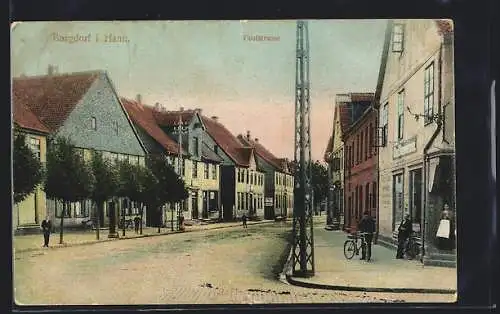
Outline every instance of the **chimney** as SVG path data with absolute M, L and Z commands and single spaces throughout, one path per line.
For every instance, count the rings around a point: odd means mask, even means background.
M 218 116 L 213 116 L 210 118 L 216 122 L 218 122 Z
M 202 112 L 202 109 L 200 108 L 195 108 L 195 111 L 199 113 L 201 116 Z
M 166 112 L 167 111 L 165 106 L 164 105 L 160 105 L 161 109 L 162 112 Z
M 136 97 L 136 101 L 138 104 L 142 104 L 142 96 L 141 94 L 137 94 Z
M 247 131 L 247 135 L 246 136 L 247 140 L 250 140 L 251 139 L 250 132 L 251 131 Z
M 156 102 L 154 108 L 156 111 L 160 111 L 160 107 L 161 107 L 160 103 Z
M 48 67 L 47 73 L 49 76 L 53 75 L 57 73 L 57 67 L 53 65 L 49 64 Z
M 181 113 L 182 112 L 184 111 L 184 107 L 181 106 L 180 109 Z
M 258 140 L 260 139 L 256 138 L 253 140 L 257 143 L 260 141 Z

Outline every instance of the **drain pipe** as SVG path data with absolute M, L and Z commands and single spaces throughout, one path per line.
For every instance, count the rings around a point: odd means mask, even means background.
M 421 215 L 423 216 L 421 220 L 423 225 L 422 232 L 422 248 L 421 261 L 423 262 L 424 257 L 426 254 L 426 245 L 425 247 L 426 239 L 427 226 L 426 216 L 428 193 L 428 186 L 427 179 L 428 181 L 427 170 L 427 163 L 429 159 L 428 151 L 441 131 L 443 123 L 441 118 L 442 114 L 442 57 L 443 43 L 440 44 L 438 63 L 438 117 L 435 122 L 437 123 L 437 127 L 428 142 L 425 146 L 423 152 L 423 176 L 424 188 L 422 196 L 423 200 L 422 204 L 423 208 Z

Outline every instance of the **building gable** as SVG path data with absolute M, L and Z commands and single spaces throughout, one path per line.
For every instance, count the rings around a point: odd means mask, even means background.
M 77 147 L 114 152 L 115 153 L 145 156 L 145 150 L 137 134 L 135 129 L 115 92 L 111 82 L 106 73 L 102 72 L 75 107 L 61 127 L 57 131 L 57 135 L 69 137 Z

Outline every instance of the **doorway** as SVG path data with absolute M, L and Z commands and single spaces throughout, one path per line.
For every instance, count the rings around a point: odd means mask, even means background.
M 197 219 L 199 218 L 198 201 L 198 192 L 192 192 L 191 198 L 192 210 L 192 217 L 193 219 Z

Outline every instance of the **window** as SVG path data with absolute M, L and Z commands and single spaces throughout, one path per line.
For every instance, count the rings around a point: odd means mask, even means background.
M 249 181 L 249 171 L 247 170 L 245 171 L 246 175 L 246 182 L 248 185 Z
M 372 151 L 374 150 L 373 139 L 374 134 L 373 129 L 373 125 L 374 124 L 370 123 L 368 131 L 369 131 L 368 140 L 368 157 L 369 159 L 372 155 Z
M 403 51 L 404 47 L 404 25 L 402 24 L 394 24 L 393 26 L 392 39 L 392 52 L 395 52 L 400 53 Z
M 417 223 L 421 223 L 421 208 L 422 202 L 421 204 L 422 184 L 422 169 L 417 169 L 410 172 L 410 178 L 409 187 L 410 191 L 409 208 L 412 222 Z
M 393 222 L 392 220 L 393 231 L 396 227 L 396 224 L 402 219 L 404 207 L 403 180 L 403 174 L 398 174 L 393 176 Z
M 238 207 L 237 205 L 237 207 L 239 211 L 242 207 L 242 203 L 241 194 L 239 191 L 237 194 Z
M 380 143 L 378 143 L 378 145 L 383 147 L 387 145 L 388 133 L 388 103 L 385 103 L 382 109 L 380 116 L 380 127 L 381 125 L 380 132 L 381 132 L 380 137 Z
M 91 128 L 92 130 L 96 130 L 97 128 L 96 119 L 97 118 L 93 117 L 91 119 Z
M 209 179 L 209 172 L 210 164 L 206 163 L 204 163 L 204 177 L 205 179 Z
M 360 136 L 360 151 L 359 162 L 362 162 L 363 160 L 364 146 L 364 133 L 365 132 L 361 131 Z
M 254 179 L 254 174 L 252 171 L 250 174 L 250 184 L 253 185 Z
M 71 209 L 69 205 L 63 206 L 63 203 L 59 201 L 53 201 L 55 208 L 55 213 L 57 218 L 60 218 L 63 213 L 63 208 L 64 210 L 64 218 L 70 218 L 71 216 Z
M 199 148 L 199 142 L 198 137 L 193 137 L 193 154 L 196 156 L 198 156 Z
M 197 178 L 198 170 L 198 165 L 197 161 L 193 161 L 192 166 L 192 176 L 193 178 Z
M 432 63 L 425 69 L 424 76 L 424 124 L 428 124 L 432 122 L 433 111 L 434 101 L 434 63 Z
M 376 184 L 374 181 L 372 184 L 372 207 L 373 209 L 377 208 L 377 191 Z
M 40 139 L 38 138 L 33 137 L 29 137 L 29 141 L 28 145 L 31 150 L 37 159 L 40 160 L 41 157 L 40 152 Z
M 186 163 L 186 159 L 182 158 L 181 159 L 181 175 L 184 176 L 185 176 Z
M 364 210 L 369 210 L 371 209 L 370 202 L 370 193 L 369 184 L 368 182 L 365 186 L 365 205 Z
M 215 179 L 213 180 L 217 179 L 217 165 L 213 165 L 212 168 L 212 179 Z
M 405 91 L 403 90 L 398 93 L 398 105 L 397 125 L 398 129 L 397 134 L 397 139 L 399 140 L 403 139 L 404 127 L 404 95 Z
M 365 143 L 364 156 L 364 160 L 367 160 L 368 156 L 368 153 L 370 149 L 368 137 L 369 137 L 369 132 L 370 130 L 365 128 Z

